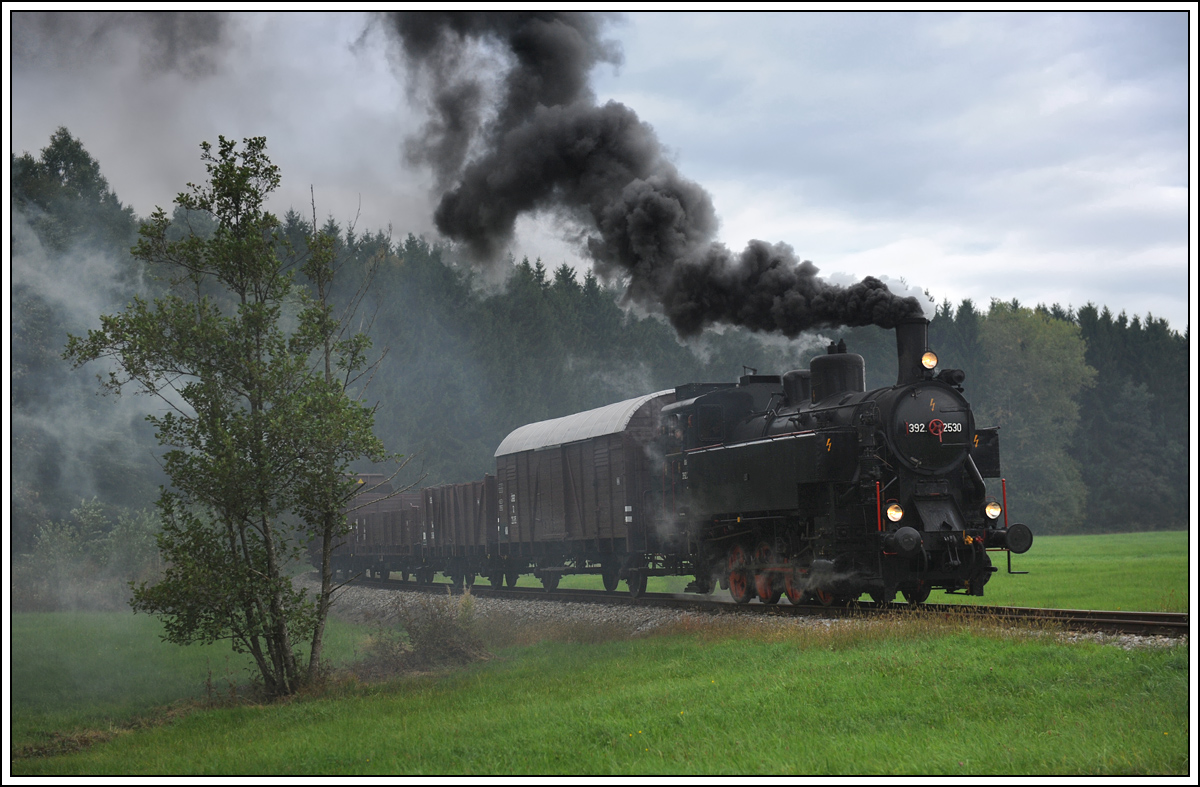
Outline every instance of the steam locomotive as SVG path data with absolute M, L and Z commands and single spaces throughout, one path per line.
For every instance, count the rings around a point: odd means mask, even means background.
M 777 375 L 745 375 L 736 383 L 693 383 L 565 417 L 523 426 L 510 433 L 496 450 L 497 472 L 480 481 L 396 493 L 379 477 L 359 476 L 362 488 L 349 515 L 351 532 L 333 555 L 334 571 L 389 576 L 393 571 L 426 583 L 439 571 L 461 586 L 483 575 L 496 587 L 531 573 L 552 591 L 565 574 L 598 574 L 611 593 L 623 580 L 632 596 L 643 594 L 648 576 L 690 575 L 689 592 L 710 593 L 719 585 L 737 602 L 777 603 L 784 594 L 792 602 L 845 603 L 867 593 L 875 602 L 892 602 L 899 593 L 912 605 L 924 602 L 933 588 L 979 596 L 994 571 L 993 552 L 1023 553 L 1031 547 L 1032 533 L 1025 524 L 1008 524 L 1003 481 L 1000 501 L 990 498 L 983 478 L 1000 478 L 998 429 L 978 427 L 963 393 L 964 372 L 942 368 L 927 345 L 928 320 L 914 318 L 896 327 L 899 374 L 895 386 L 866 391 L 864 359 L 839 342 L 811 361 L 810 368 Z

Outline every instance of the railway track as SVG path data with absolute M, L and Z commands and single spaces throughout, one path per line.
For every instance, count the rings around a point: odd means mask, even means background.
M 923 604 L 916 608 L 901 604 L 879 605 L 869 601 L 856 602 L 846 606 L 796 605 L 785 603 L 770 605 L 758 603 L 739 605 L 730 600 L 691 594 L 646 593 L 636 598 L 624 593 L 611 593 L 600 590 L 561 589 L 549 592 L 539 588 L 493 588 L 485 584 L 476 584 L 471 590 L 473 595 L 486 598 L 572 602 L 627 606 L 651 606 L 707 612 L 734 612 L 738 614 L 798 615 L 831 618 L 864 617 L 911 612 L 969 616 L 988 616 L 1011 622 L 1042 622 L 1060 625 L 1067 630 L 1150 636 L 1184 637 L 1190 633 L 1189 613 L 1053 609 L 954 604 Z M 355 585 L 444 594 L 453 591 L 450 583 L 434 583 L 422 585 L 409 581 L 370 579 L 364 577 L 355 580 Z

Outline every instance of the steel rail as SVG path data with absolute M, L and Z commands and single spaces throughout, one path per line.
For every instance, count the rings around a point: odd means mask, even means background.
M 1190 635 L 1190 613 L 1107 610 L 1081 610 L 953 604 L 876 604 L 870 601 L 854 602 L 844 606 L 812 604 L 736 604 L 730 599 L 718 599 L 708 595 L 684 594 L 646 593 L 636 598 L 625 592 L 559 588 L 552 592 L 533 587 L 497 588 L 478 583 L 471 588 L 472 595 L 487 598 L 592 603 L 609 605 L 662 607 L 708 612 L 733 612 L 739 614 L 799 615 L 832 618 L 860 617 L 912 613 L 953 615 L 965 617 L 984 616 L 1011 622 L 1041 622 L 1059 625 L 1070 631 L 1092 631 L 1117 634 L 1154 635 L 1177 638 Z M 455 592 L 450 583 L 419 584 L 414 581 L 368 579 L 361 576 L 354 581 L 355 585 L 445 594 Z

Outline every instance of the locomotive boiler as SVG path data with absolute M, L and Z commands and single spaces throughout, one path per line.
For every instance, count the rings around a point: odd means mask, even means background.
M 914 318 L 896 327 L 898 374 L 895 386 L 866 391 L 864 359 L 839 343 L 811 361 L 809 368 L 780 375 L 745 375 L 736 383 L 694 383 L 513 430 L 496 450 L 497 472 L 476 483 L 443 486 L 389 497 L 381 487 L 369 506 L 351 515 L 353 531 L 335 554 L 335 570 L 410 574 L 426 582 L 439 570 L 461 585 L 482 574 L 497 586 L 531 573 L 552 590 L 566 574 L 598 574 L 611 592 L 624 580 L 633 596 L 643 592 L 649 575 L 692 576 L 688 591 L 704 593 L 727 587 L 734 600 L 840 603 L 868 594 L 880 603 L 902 594 L 910 603 L 922 603 L 933 589 L 980 595 L 994 570 L 990 552 L 1023 553 L 1031 547 L 1032 533 L 1024 524 L 1009 525 L 1002 484 L 1000 501 L 989 496 L 984 479 L 1000 477 L 998 429 L 978 427 L 962 390 L 963 372 L 942 368 L 927 344 L 927 320 Z

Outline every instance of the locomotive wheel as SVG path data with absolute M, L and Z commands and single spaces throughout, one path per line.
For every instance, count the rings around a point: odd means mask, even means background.
M 634 570 L 630 572 L 627 582 L 628 589 L 631 597 L 637 598 L 645 594 L 647 583 L 647 575 L 641 571 Z
M 832 593 L 824 590 L 818 590 L 813 594 L 820 604 L 827 607 L 833 605 L 835 599 Z
M 970 581 L 970 594 L 979 596 L 983 595 L 983 590 L 991 575 L 991 569 L 992 563 L 990 558 L 985 551 L 982 555 L 981 567 L 972 578 Z
M 776 589 L 777 579 L 774 573 L 764 568 L 760 568 L 755 571 L 754 577 L 755 591 L 760 601 L 765 604 L 773 604 L 777 603 L 782 594 L 782 589 Z M 758 566 L 771 565 L 776 562 L 774 551 L 767 543 L 761 542 L 755 552 L 755 559 Z
M 901 591 L 903 595 L 910 606 L 916 606 L 925 602 L 930 595 L 931 589 L 929 583 L 919 580 L 914 588 L 906 588 Z
M 727 564 L 728 570 L 728 584 L 731 596 L 737 604 L 746 604 L 755 596 L 755 590 L 750 580 L 745 551 L 741 545 L 735 545 L 729 549 Z
M 803 580 L 798 570 L 793 569 L 788 575 L 785 581 L 785 591 L 789 601 L 793 604 L 798 605 L 804 602 L 805 593 Z

